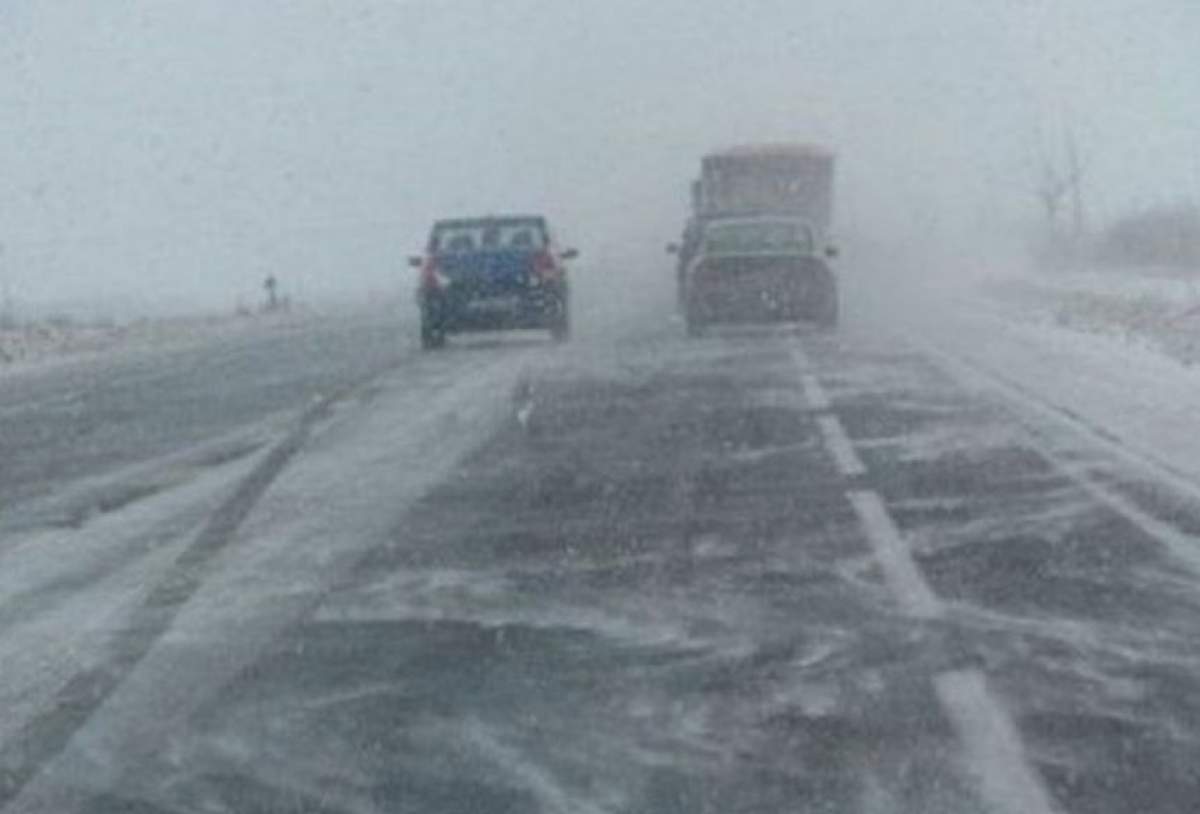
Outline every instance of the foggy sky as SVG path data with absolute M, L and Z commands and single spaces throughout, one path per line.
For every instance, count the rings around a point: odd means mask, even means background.
M 699 154 L 715 146 L 757 140 L 820 140 L 839 151 L 839 232 L 951 242 L 984 230 L 1003 234 L 1036 213 L 1031 192 L 1038 152 L 1060 150 L 1064 127 L 1076 131 L 1087 165 L 1088 209 L 1094 221 L 1133 206 L 1200 195 L 1200 7 L 1188 0 L 995 0 L 896 2 L 869 0 L 644 1 L 466 0 L 106 0 L 102 3 L 7 0 L 0 6 L 0 273 L 20 303 L 82 302 L 120 310 L 218 308 L 256 301 L 260 278 L 275 272 L 294 295 L 312 299 L 404 290 L 410 283 L 402 258 L 420 248 L 429 220 L 442 215 L 508 210 L 546 211 L 597 265 L 645 263 L 644 274 L 662 271 L 643 258 L 677 233 Z

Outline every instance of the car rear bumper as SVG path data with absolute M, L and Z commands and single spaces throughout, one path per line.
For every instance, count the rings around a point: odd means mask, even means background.
M 531 294 L 483 297 L 479 296 L 450 297 L 443 295 L 424 296 L 422 300 L 422 307 L 427 310 L 427 316 L 438 324 L 441 330 L 452 332 L 551 328 L 560 319 L 561 301 L 559 294 L 546 290 Z
M 818 268 L 810 267 L 765 270 L 724 276 L 716 275 L 706 280 L 691 280 L 687 297 L 688 310 L 694 318 L 707 322 L 727 322 L 801 319 L 815 316 L 830 297 L 837 297 L 832 276 Z

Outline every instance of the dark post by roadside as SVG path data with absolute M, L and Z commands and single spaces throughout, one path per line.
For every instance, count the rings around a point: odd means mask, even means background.
M 266 310 L 270 312 L 275 312 L 279 308 L 278 291 L 278 282 L 274 275 L 269 275 L 264 282 L 264 288 L 267 294 L 267 301 Z

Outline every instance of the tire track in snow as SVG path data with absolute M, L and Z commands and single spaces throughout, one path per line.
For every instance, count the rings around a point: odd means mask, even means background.
M 323 400 L 305 413 L 307 420 L 273 450 L 278 454 L 255 469 L 202 535 L 209 550 L 195 544 L 179 558 L 198 573 L 177 567 L 152 590 L 155 601 L 140 604 L 142 618 L 130 626 L 111 663 L 75 680 L 37 726 L 30 725 L 0 749 L 0 810 L 61 814 L 85 810 L 101 796 L 118 788 L 128 773 L 160 752 L 203 700 L 261 658 L 285 627 L 313 609 L 325 594 L 391 528 L 397 514 L 453 468 L 508 412 L 508 399 L 491 398 L 503 388 L 506 396 L 531 353 L 475 357 L 469 363 L 416 368 L 430 377 L 425 388 L 395 387 L 387 407 L 368 410 L 329 436 L 317 436 L 319 419 L 334 415 L 345 398 L 367 392 L 376 375 Z M 339 506 L 359 523 L 350 532 L 335 512 L 295 513 L 318 498 Z M 415 454 L 428 454 L 436 439 L 440 457 L 410 471 L 396 469 Z M 448 441 L 441 438 L 460 411 L 478 419 Z M 326 546 L 335 529 L 347 537 L 327 557 Z M 311 438 L 303 464 L 283 466 Z M 231 558 L 227 566 L 209 568 L 220 551 Z
M 329 415 L 334 405 L 365 384 L 360 382 L 325 397 L 304 411 L 294 428 L 268 452 L 213 515 L 133 613 L 130 623 L 117 637 L 112 659 L 76 675 L 62 688 L 46 711 L 30 721 L 0 748 L 0 810 L 8 806 L 47 762 L 59 754 L 74 735 L 167 631 L 184 604 L 194 595 L 207 575 L 210 563 L 232 540 L 237 529 L 281 471 L 307 440 L 314 425 Z

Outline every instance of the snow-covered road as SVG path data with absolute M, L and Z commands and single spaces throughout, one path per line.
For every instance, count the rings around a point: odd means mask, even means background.
M 553 811 L 1172 812 L 1200 795 L 1193 757 L 1200 748 L 1200 588 L 1194 547 L 1200 524 L 1186 424 L 1194 381 L 1185 367 L 1158 368 L 1124 347 L 1124 371 L 1113 371 L 1114 352 L 980 309 L 946 303 L 941 318 L 909 321 L 863 296 L 838 337 L 785 330 L 726 330 L 695 342 L 661 319 L 593 332 L 566 348 L 536 338 L 464 339 L 445 353 L 412 356 L 313 409 L 305 402 L 220 431 L 207 454 L 173 451 L 170 465 L 141 462 L 140 476 L 159 485 L 62 525 L 53 511 L 19 512 L 0 546 L 0 768 L 0 811 Z

